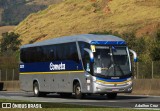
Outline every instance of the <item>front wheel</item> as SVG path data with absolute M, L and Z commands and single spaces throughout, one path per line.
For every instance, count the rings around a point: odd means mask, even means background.
M 81 99 L 82 98 L 81 87 L 79 83 L 76 83 L 74 86 L 75 98 L 77 99 Z
M 117 93 L 107 93 L 107 98 L 110 99 L 115 99 L 117 97 Z

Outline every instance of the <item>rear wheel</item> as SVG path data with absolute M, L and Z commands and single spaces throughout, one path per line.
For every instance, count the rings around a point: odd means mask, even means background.
M 34 95 L 35 97 L 39 97 L 40 95 L 38 82 L 35 82 L 33 85 L 33 89 Z
M 42 97 L 46 96 L 47 93 L 45 92 L 40 92 L 39 90 L 39 86 L 38 82 L 34 82 L 33 87 L 34 96 L 37 97 Z
M 77 99 L 81 99 L 83 95 L 82 96 L 81 87 L 79 83 L 76 83 L 74 86 L 75 98 Z
M 117 97 L 117 93 L 107 93 L 107 98 L 110 99 L 115 99 Z

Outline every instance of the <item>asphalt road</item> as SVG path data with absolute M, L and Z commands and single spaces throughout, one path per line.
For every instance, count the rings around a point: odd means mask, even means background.
M 50 94 L 45 97 L 35 97 L 34 98 L 33 93 L 23 92 L 14 92 L 0 91 L 0 99 L 7 99 L 18 100 L 22 100 L 34 102 L 42 102 L 61 103 L 74 104 L 83 105 L 108 107 L 116 107 L 133 108 L 145 108 L 144 104 L 145 105 L 149 105 L 149 108 L 156 108 L 160 109 L 160 96 L 151 96 L 135 95 L 131 95 L 119 94 L 116 99 L 112 100 L 108 100 L 106 96 L 95 95 L 87 96 L 84 98 L 80 100 L 76 99 L 74 99 L 74 96 L 66 98 L 63 98 L 57 94 Z M 138 107 L 134 107 L 137 105 L 142 105 Z M 155 107 L 152 106 L 154 105 Z M 142 106 L 144 107 L 141 107 Z M 157 106 L 159 107 L 156 107 Z

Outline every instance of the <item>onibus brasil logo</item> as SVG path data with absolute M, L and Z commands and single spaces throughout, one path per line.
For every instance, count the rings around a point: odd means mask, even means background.
M 50 70 L 65 70 L 65 63 L 64 65 L 61 61 L 61 64 L 54 64 L 51 62 L 49 66 Z

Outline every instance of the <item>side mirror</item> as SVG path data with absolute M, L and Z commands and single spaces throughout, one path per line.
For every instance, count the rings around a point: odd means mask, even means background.
M 136 52 L 130 49 L 129 50 L 133 55 L 134 62 L 137 62 L 138 60 Z
M 90 58 L 90 62 L 92 62 L 93 64 L 94 60 L 94 57 L 93 53 L 90 49 L 84 48 L 85 51 L 89 53 Z

